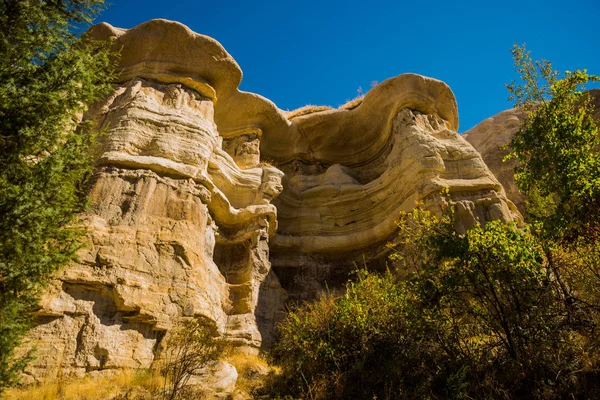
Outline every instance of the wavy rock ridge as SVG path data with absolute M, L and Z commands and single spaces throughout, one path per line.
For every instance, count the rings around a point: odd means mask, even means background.
M 194 33 L 180 23 L 155 19 L 126 31 L 103 23 L 92 28 L 87 35 L 98 40 L 112 39 L 121 52 L 120 75 L 115 92 L 85 115 L 107 131 L 98 147 L 97 167 L 90 193 L 93 207 L 80 218 L 89 230 L 89 246 L 80 253 L 79 260 L 61 272 L 41 302 L 38 325 L 29 336 L 38 347 L 38 357 L 28 372 L 33 379 L 50 379 L 59 374 L 80 375 L 122 368 L 149 368 L 161 355 L 161 341 L 179 317 L 206 316 L 234 343 L 250 350 L 268 346 L 273 339 L 274 323 L 283 315 L 286 299 L 312 298 L 325 287 L 342 283 L 357 261 L 376 266 L 385 262 L 385 243 L 393 239 L 397 214 L 420 201 L 433 210 L 440 207 L 440 190 L 447 187 L 457 204 L 457 229 L 463 231 L 476 223 L 492 219 L 513 220 L 521 217 L 475 149 L 457 134 L 458 116 L 455 98 L 445 83 L 413 74 L 400 75 L 375 86 L 357 106 L 290 116 L 263 97 L 237 89 L 243 74 L 234 59 L 214 39 Z

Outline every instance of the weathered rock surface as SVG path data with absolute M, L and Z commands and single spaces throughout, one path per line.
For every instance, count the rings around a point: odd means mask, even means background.
M 277 164 L 285 173 L 283 192 L 274 202 L 278 210 L 279 231 L 271 243 L 271 261 L 282 283 L 295 298 L 309 298 L 323 289 L 325 280 L 330 285 L 344 281 L 355 265 L 385 263 L 386 243 L 393 240 L 398 212 L 411 210 L 418 200 L 433 210 L 440 206 L 440 192 L 446 187 L 457 204 L 457 229 L 462 232 L 479 222 L 495 219 L 512 220 L 519 217 L 514 205 L 506 199 L 501 186 L 475 150 L 457 134 L 457 113 L 455 100 L 449 88 L 442 82 L 412 74 L 406 74 L 385 81 L 371 90 L 356 108 L 324 111 L 292 118 L 293 128 L 301 132 L 311 151 L 288 155 Z
M 464 133 L 462 137 L 478 151 L 489 168 L 503 186 L 507 196 L 517 207 L 521 213 L 525 216 L 525 201 L 524 197 L 517 188 L 514 178 L 514 171 L 517 166 L 516 160 L 509 160 L 503 162 L 504 157 L 509 153 L 508 145 L 519 128 L 526 115 L 524 111 L 517 109 L 510 109 L 501 112 L 487 119 Z M 594 106 L 593 117 L 600 122 L 600 89 L 594 89 L 588 91 Z
M 259 95 L 238 91 L 242 71 L 230 55 L 213 39 L 194 33 L 179 23 L 155 19 L 127 31 L 103 24 L 93 27 L 88 35 L 97 39 L 113 38 L 121 52 L 119 80 L 115 92 L 85 115 L 107 131 L 99 144 L 96 171 L 90 190 L 91 208 L 80 218 L 89 231 L 88 245 L 79 253 L 79 261 L 62 270 L 42 300 L 37 327 L 29 334 L 39 353 L 28 372 L 35 380 L 121 368 L 148 368 L 160 355 L 160 342 L 179 318 L 205 315 L 233 342 L 253 350 L 273 341 L 274 323 L 283 315 L 286 299 L 312 298 L 327 286 L 342 284 L 356 263 L 385 264 L 386 242 L 393 239 L 398 212 L 412 209 L 417 200 L 434 210 L 440 207 L 440 191 L 446 187 L 457 204 L 457 229 L 462 232 L 476 223 L 493 219 L 512 220 L 521 217 L 476 150 L 457 134 L 458 120 L 456 100 L 445 83 L 413 74 L 400 75 L 375 86 L 360 102 L 335 110 L 317 108 L 290 115 Z
M 506 192 L 507 197 L 514 203 L 522 214 L 525 214 L 525 199 L 516 186 L 514 178 L 514 171 L 517 165 L 516 159 L 503 161 L 504 157 L 509 154 L 509 149 L 506 147 L 511 140 L 513 136 L 518 130 L 522 121 L 525 117 L 525 113 L 518 109 L 509 109 L 491 117 L 483 121 L 471 129 L 462 134 L 462 137 L 474 147 L 480 154 L 486 164 L 503 186 Z
M 187 383 L 187 386 L 195 387 L 196 391 L 202 392 L 202 398 L 221 399 L 225 399 L 230 398 L 235 389 L 235 387 L 238 377 L 238 372 L 234 366 L 224 361 L 216 361 L 208 364 L 195 374 L 190 377 Z
M 42 300 L 38 326 L 29 334 L 39 353 L 28 372 L 36 378 L 51 378 L 57 375 L 81 375 L 89 371 L 120 368 L 149 368 L 157 357 L 160 341 L 179 317 L 208 316 L 232 342 L 255 348 L 269 340 L 275 315 L 282 311 L 285 294 L 270 270 L 267 241 L 276 231 L 276 208 L 269 202 L 281 192 L 282 173 L 274 167 L 250 163 L 242 157 L 242 169 L 222 147 L 223 140 L 214 121 L 214 95 L 219 92 L 198 76 L 181 78 L 169 75 L 165 66 L 159 76 L 138 67 L 152 65 L 152 51 L 136 55 L 138 64 L 125 57 L 121 62 L 123 80 L 112 95 L 92 110 L 86 118 L 95 120 L 106 132 L 98 146 L 97 168 L 90 191 L 91 209 L 80 217 L 89 232 L 89 245 L 79 253 L 79 260 L 62 271 Z M 164 21 L 147 23 L 143 32 L 99 28 L 119 37 L 116 42 L 124 48 L 124 55 L 142 47 L 140 41 L 152 44 L 151 34 L 160 29 L 184 34 L 182 46 L 188 41 L 197 41 L 199 54 L 211 60 L 213 50 L 225 52 L 212 40 L 193 33 L 181 25 Z M 237 66 L 231 59 L 228 63 L 234 70 Z

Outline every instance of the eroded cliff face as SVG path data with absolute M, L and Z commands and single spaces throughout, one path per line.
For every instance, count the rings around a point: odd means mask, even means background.
M 462 232 L 476 223 L 494 219 L 513 220 L 521 217 L 475 149 L 456 133 L 458 120 L 455 98 L 445 83 L 410 73 L 392 78 L 371 89 L 360 105 L 290 117 L 260 95 L 238 91 L 242 70 L 217 42 L 172 21 L 152 20 L 128 31 L 101 24 L 91 29 L 89 36 L 103 40 L 113 38 L 122 55 L 120 62 L 121 74 L 114 93 L 85 115 L 106 131 L 99 142 L 96 170 L 90 190 L 91 208 L 79 218 L 88 229 L 88 244 L 79 254 L 79 260 L 60 272 L 42 300 L 36 327 L 29 336 L 39 355 L 27 372 L 34 379 L 50 379 L 58 375 L 79 375 L 123 368 L 149 368 L 160 357 L 161 341 L 180 317 L 207 316 L 232 342 L 249 350 L 268 346 L 274 338 L 275 323 L 283 314 L 287 299 L 314 298 L 326 286 L 341 285 L 358 262 L 376 267 L 386 263 L 386 242 L 393 240 L 397 212 L 411 210 L 417 200 L 434 210 L 440 208 L 440 189 L 448 188 L 457 205 L 457 229 Z
M 276 273 L 291 296 L 296 299 L 310 299 L 324 289 L 326 281 L 330 288 L 347 280 L 347 276 L 356 266 L 385 267 L 387 248 L 386 244 L 395 240 L 396 221 L 401 211 L 410 211 L 418 201 L 433 211 L 439 211 L 442 201 L 440 194 L 447 187 L 451 198 L 456 203 L 457 229 L 461 233 L 475 224 L 494 219 L 508 221 L 520 218 L 515 206 L 506 199 L 501 185 L 491 173 L 475 149 L 457 134 L 457 112 L 455 100 L 449 88 L 442 82 L 412 74 L 405 74 L 385 81 L 371 90 L 357 107 L 351 109 L 327 110 L 292 118 L 293 127 L 303 134 L 308 151 L 289 152 L 279 159 L 278 167 L 284 171 L 283 192 L 274 202 L 278 210 L 279 233 L 271 240 L 271 260 Z

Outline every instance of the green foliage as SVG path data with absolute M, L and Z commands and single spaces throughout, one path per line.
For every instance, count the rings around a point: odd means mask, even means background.
M 399 397 L 408 397 L 420 393 L 429 376 L 424 370 L 434 373 L 427 364 L 425 342 L 421 342 L 412 333 L 413 328 L 407 325 L 417 317 L 406 318 L 407 312 L 412 314 L 410 293 L 396 283 L 391 274 L 376 276 L 359 270 L 357 281 L 349 283 L 345 294 L 338 298 L 326 294 L 317 302 L 305 305 L 290 313 L 280 327 L 281 338 L 273 351 L 275 362 L 282 367 L 282 373 L 271 394 L 299 396 L 303 398 L 346 398 L 363 399 Z
M 162 397 L 172 400 L 180 396 L 191 376 L 197 373 L 211 361 L 219 359 L 224 350 L 226 344 L 220 336 L 214 323 L 206 318 L 198 317 L 185 319 L 170 332 L 164 344 L 165 348 L 164 365 L 162 371 L 165 378 L 165 389 Z
M 91 167 L 89 148 L 94 138 L 87 125 L 77 122 L 87 105 L 108 93 L 113 75 L 107 46 L 79 39 L 73 32 L 75 28 L 90 23 L 102 4 L 103 0 L 74 0 L 56 1 L 34 0 L 9 0 L 0 2 L 0 391 L 14 382 L 26 359 L 14 360 L 13 351 L 30 325 L 29 313 L 35 305 L 38 292 L 49 274 L 72 259 L 78 247 L 82 230 L 72 226 L 73 215 L 83 209 L 85 202 L 82 187 Z
M 399 225 L 399 243 L 392 258 L 402 271 L 402 280 L 389 273 L 383 276 L 360 272 L 357 282 L 349 283 L 345 295 L 338 298 L 326 296 L 291 313 L 281 326 L 281 339 L 274 351 L 275 360 L 282 368 L 281 378 L 273 392 L 309 398 L 490 398 L 501 399 L 518 398 L 559 399 L 570 393 L 599 394 L 593 383 L 598 379 L 599 360 L 588 355 L 597 349 L 597 339 L 573 320 L 556 277 L 548 268 L 543 249 L 538 240 L 528 230 L 496 221 L 475 227 L 463 236 L 456 234 L 451 208 L 442 217 L 418 209 L 402 216 Z M 598 311 L 587 310 L 592 315 Z
M 482 226 L 478 225 L 461 237 L 449 230 L 432 234 L 426 229 L 424 235 L 418 231 L 409 239 L 417 242 L 424 241 L 429 250 L 421 267 L 416 270 L 417 277 L 409 282 L 418 295 L 418 306 L 426 324 L 426 336 L 436 339 L 443 352 L 441 358 L 450 360 L 442 366 L 446 371 L 446 391 L 450 388 L 451 378 L 459 372 L 465 377 L 459 397 L 492 398 L 560 398 L 574 389 L 572 379 L 582 364 L 576 357 L 572 329 L 566 326 L 567 314 L 557 285 L 547 271 L 542 249 L 537 240 L 526 230 L 519 230 L 516 226 L 494 221 Z
M 600 314 L 600 215 L 597 211 L 600 207 L 600 133 L 594 115 L 593 99 L 583 91 L 585 83 L 599 81 L 600 77 L 588 74 L 586 70 L 566 71 L 564 78 L 559 79 L 559 73 L 545 60 L 533 61 L 523 47 L 515 46 L 512 52 L 517 71 L 521 76 L 521 85 L 513 82 L 508 88 L 516 105 L 525 109 L 528 116 L 510 144 L 512 151 L 511 156 L 520 161 L 515 177 L 518 187 L 526 194 L 529 214 L 536 228 L 547 262 L 547 267 L 559 288 L 560 299 L 565 311 L 567 324 L 577 338 L 580 347 L 579 362 L 592 367 L 588 370 L 587 375 L 598 377 L 598 342 L 595 338 Z
M 348 284 L 346 294 L 338 299 L 328 295 L 291 313 L 281 326 L 281 339 L 273 354 L 283 370 L 273 393 L 308 398 L 365 398 L 548 399 L 600 397 L 600 343 L 597 332 L 600 321 L 600 213 L 600 135 L 592 114 L 592 101 L 582 90 L 585 83 L 600 79 L 584 71 L 567 72 L 561 80 L 549 61 L 533 61 L 524 48 L 515 46 L 512 53 L 523 83 L 508 85 L 513 100 L 527 112 L 527 117 L 511 143 L 511 156 L 520 162 L 515 177 L 519 188 L 526 194 L 533 225 L 520 227 L 495 221 L 473 228 L 464 235 L 456 234 L 453 207 L 447 207 L 440 217 L 418 208 L 400 217 L 397 243 L 392 246 L 395 275 L 376 276 L 362 271 L 357 282 Z
M 559 79 L 559 73 L 554 71 L 550 62 L 543 60 L 533 61 L 526 49 L 515 45 L 512 52 L 516 69 L 520 76 L 522 83 L 513 82 L 507 86 L 517 107 L 523 107 L 527 114 L 526 119 L 510 143 L 512 151 L 510 155 L 520 162 L 515 177 L 517 185 L 527 196 L 530 204 L 529 211 L 535 219 L 541 222 L 544 236 L 549 237 L 570 239 L 581 234 L 598 236 L 600 229 L 600 214 L 596 212 L 600 207 L 600 137 L 597 124 L 593 118 L 593 105 L 591 97 L 582 91 L 586 83 L 599 81 L 600 77 L 588 74 L 586 70 L 566 71 L 563 79 Z

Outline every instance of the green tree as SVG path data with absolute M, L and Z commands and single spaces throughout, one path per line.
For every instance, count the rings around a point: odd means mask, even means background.
M 396 277 L 390 273 L 380 276 L 361 271 L 356 282 L 348 283 L 345 295 L 338 297 L 326 295 L 313 304 L 306 304 L 289 314 L 280 327 L 281 338 L 273 352 L 275 361 L 281 368 L 281 375 L 273 386 L 271 394 L 320 399 L 354 398 L 359 399 L 394 398 L 561 399 L 572 395 L 593 398 L 599 394 L 598 381 L 600 361 L 595 355 L 597 350 L 593 330 L 582 329 L 565 302 L 555 275 L 548 269 L 542 246 L 530 231 L 496 221 L 476 226 L 464 235 L 456 234 L 452 210 L 439 217 L 419 208 L 400 217 L 398 244 L 393 246 L 395 266 L 400 269 Z
M 415 306 L 423 321 L 421 334 L 436 343 L 441 350 L 437 358 L 444 375 L 443 391 L 452 398 L 559 398 L 575 389 L 574 375 L 582 365 L 570 327 L 566 325 L 568 315 L 560 296 L 560 289 L 548 272 L 540 243 L 528 230 L 496 221 L 474 227 L 462 236 L 455 233 L 452 213 L 439 218 L 418 209 L 402 217 L 399 234 L 405 245 L 396 249 L 395 258 L 411 260 L 417 251 L 420 257 L 418 263 L 410 262 L 404 265 L 411 273 L 407 283 L 415 295 Z
M 526 195 L 530 217 L 535 225 L 547 262 L 547 267 L 555 281 L 559 284 L 562 303 L 567 316 L 567 325 L 579 338 L 581 346 L 591 358 L 583 363 L 589 366 L 586 373 L 593 378 L 598 376 L 599 365 L 596 355 L 600 350 L 596 331 L 600 323 L 600 212 L 600 133 L 594 111 L 594 101 L 589 92 L 584 92 L 585 84 L 600 81 L 600 77 L 588 74 L 586 70 L 566 71 L 562 79 L 549 62 L 544 60 L 533 60 L 524 47 L 514 46 L 512 51 L 515 67 L 520 76 L 520 82 L 513 82 L 507 86 L 511 94 L 510 99 L 527 112 L 526 117 L 510 144 L 512 156 L 520 162 L 515 177 L 517 185 Z M 583 380 L 584 384 L 592 383 L 592 379 Z
M 540 223 L 544 236 L 570 240 L 582 234 L 596 241 L 600 234 L 600 183 L 600 136 L 597 124 L 593 117 L 593 103 L 589 94 L 583 91 L 585 83 L 600 81 L 600 77 L 588 74 L 586 70 L 565 71 L 564 77 L 559 80 L 559 72 L 555 71 L 549 61 L 532 59 L 530 53 L 523 47 L 515 45 L 512 50 L 515 67 L 521 81 L 507 85 L 510 95 L 509 99 L 526 111 L 526 118 L 510 143 L 511 152 L 509 156 L 517 159 L 519 163 L 515 176 L 517 186 L 527 197 L 531 216 Z
M 75 252 L 80 245 L 82 230 L 73 226 L 73 216 L 85 206 L 84 183 L 91 170 L 90 147 L 94 139 L 88 124 L 78 122 L 87 105 L 108 93 L 113 75 L 108 46 L 79 38 L 75 30 L 89 24 L 101 8 L 103 0 L 1 0 L 0 5 L 0 391 L 16 382 L 18 373 L 25 365 L 27 357 L 15 359 L 14 352 L 31 323 L 30 311 L 34 308 L 39 291 L 51 273 L 74 257 Z

